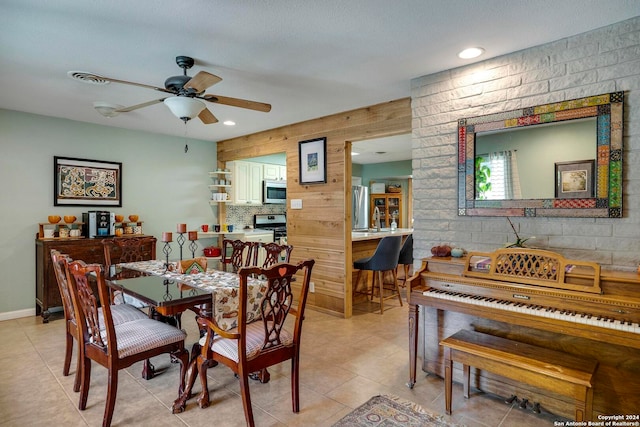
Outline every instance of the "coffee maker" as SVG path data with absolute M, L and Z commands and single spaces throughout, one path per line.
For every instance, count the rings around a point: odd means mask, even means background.
M 109 237 L 115 235 L 115 213 L 106 211 L 90 211 L 83 214 L 83 221 L 84 235 L 90 238 L 101 237 Z

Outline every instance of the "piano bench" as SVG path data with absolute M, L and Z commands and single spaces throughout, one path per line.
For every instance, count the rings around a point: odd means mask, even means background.
M 521 382 L 571 397 L 575 400 L 575 421 L 587 421 L 592 419 L 593 392 L 592 379 L 598 364 L 596 360 L 580 358 L 569 354 L 507 339 L 468 330 L 462 330 L 439 342 L 444 347 L 445 361 L 445 399 L 446 413 L 451 415 L 452 393 L 453 362 L 463 363 L 463 393 L 465 398 L 469 398 L 470 366 L 481 369 Z

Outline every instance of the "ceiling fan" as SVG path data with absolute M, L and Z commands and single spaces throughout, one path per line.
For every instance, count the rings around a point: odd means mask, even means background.
M 200 71 L 193 77 L 187 76 L 187 70 L 191 68 L 195 62 L 193 58 L 186 56 L 176 56 L 176 64 L 183 69 L 183 75 L 172 76 L 166 79 L 164 87 L 160 87 L 117 79 L 86 72 L 72 71 L 68 72 L 69 77 L 85 82 L 104 85 L 110 82 L 131 85 L 150 89 L 172 95 L 128 107 L 101 102 L 94 102 L 94 108 L 104 116 L 112 117 L 124 112 L 128 112 L 153 105 L 162 102 L 169 108 L 174 115 L 185 122 L 197 116 L 204 124 L 212 124 L 219 121 L 200 99 L 208 102 L 265 112 L 271 111 L 271 104 L 204 93 L 206 89 L 223 79 L 205 71 Z

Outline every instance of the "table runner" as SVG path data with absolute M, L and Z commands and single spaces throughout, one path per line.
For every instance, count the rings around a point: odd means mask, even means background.
M 170 270 L 166 270 L 164 262 L 159 260 L 151 260 L 117 264 L 120 267 L 143 272 L 152 275 L 159 276 L 192 286 L 212 293 L 213 306 L 212 308 L 213 318 L 222 330 L 229 330 L 237 327 L 237 323 L 239 300 L 239 276 L 233 273 L 210 269 L 203 273 L 189 274 L 181 274 Z M 249 278 L 248 283 L 247 319 L 249 323 L 260 317 L 261 313 L 260 303 L 266 292 L 266 281 L 254 278 Z M 176 264 L 171 263 L 174 268 Z

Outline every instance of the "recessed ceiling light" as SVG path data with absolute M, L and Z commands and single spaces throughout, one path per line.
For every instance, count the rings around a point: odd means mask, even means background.
M 484 53 L 484 49 L 480 47 L 471 47 L 473 48 L 469 48 L 465 49 L 459 53 L 458 52 L 458 57 L 462 59 L 470 59 L 475 58 L 483 54 Z
M 360 153 L 355 152 L 351 152 L 351 155 L 354 156 L 360 155 Z
M 223 124 L 228 126 L 232 126 L 236 125 L 235 121 L 227 120 L 223 122 Z

